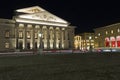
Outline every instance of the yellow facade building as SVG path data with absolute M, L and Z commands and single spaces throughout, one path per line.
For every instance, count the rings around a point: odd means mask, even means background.
M 95 46 L 94 47 L 95 43 L 94 39 L 95 39 L 94 33 L 88 33 L 84 32 L 86 33 L 82 33 L 80 34 L 75 36 L 74 39 L 74 48 L 76 49 L 85 50 L 89 50 L 90 48 L 94 48 Z
M 96 49 L 98 47 L 106 47 L 110 48 L 108 47 L 113 48 L 120 48 L 120 23 L 115 23 L 117 24 L 114 24 L 102 27 L 94 29 L 95 33 L 95 45 Z
M 75 37 L 74 35 L 74 48 L 77 49 L 81 49 L 81 40 L 82 42 L 81 37 L 80 35 L 76 35 Z
M 9 20 L 10 19 L 0 19 L 0 51 L 2 51 L 14 49 L 18 48 L 19 49 L 39 49 L 37 48 L 42 47 L 44 49 L 66 49 L 73 48 L 74 40 L 73 42 L 74 36 L 74 31 L 75 27 L 74 26 L 70 26 L 70 23 L 65 20 L 58 17 L 59 16 L 54 15 L 42 8 L 38 6 L 32 6 L 34 7 L 30 7 L 16 10 L 16 15 L 13 16 L 13 19 Z

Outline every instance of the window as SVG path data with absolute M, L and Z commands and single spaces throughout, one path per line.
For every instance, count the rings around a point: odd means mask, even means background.
M 5 48 L 9 48 L 9 43 L 5 43 Z
M 23 38 L 23 32 L 21 31 L 19 31 L 19 38 Z
M 108 31 L 106 31 L 106 36 L 108 33 Z
M 39 28 L 41 26 L 37 25 L 36 24 L 35 28 Z
M 96 39 L 99 37 L 95 36 L 95 40 Z
M 10 32 L 11 31 L 7 30 L 5 32 L 5 37 L 8 38 L 10 37 Z
M 31 36 L 30 31 L 27 31 L 27 38 L 31 38 Z
M 23 28 L 24 26 L 24 24 L 19 24 L 19 28 Z
M 120 32 L 120 29 L 118 27 L 117 31 Z
M 27 25 L 28 28 L 32 28 L 32 25 Z
M 113 30 L 111 30 L 112 35 L 113 34 Z
M 102 34 L 98 33 L 98 37 L 99 36 Z

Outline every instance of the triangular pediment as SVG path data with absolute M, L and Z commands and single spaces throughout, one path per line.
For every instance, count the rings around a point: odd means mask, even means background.
M 39 7 L 40 6 L 33 6 L 35 7 L 31 7 L 20 9 L 16 10 L 16 12 L 27 13 L 29 14 L 32 13 L 42 12 L 45 11 L 44 9 Z
M 15 10 L 18 12 L 26 13 L 24 14 L 19 15 L 20 18 L 30 19 L 35 20 L 39 20 L 53 22 L 65 23 L 69 23 L 68 22 L 64 20 L 59 17 L 55 16 L 57 15 L 52 14 L 49 12 L 38 6 L 34 6 L 36 7 L 32 7 Z

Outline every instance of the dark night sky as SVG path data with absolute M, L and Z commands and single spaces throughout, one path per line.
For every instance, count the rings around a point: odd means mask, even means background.
M 97 1 L 91 1 L 71 0 L 1 0 L 0 3 L 0 18 L 6 18 L 11 19 L 11 18 L 14 14 L 14 10 L 21 8 L 29 7 L 38 5 L 39 6 L 58 16 L 66 20 L 71 23 L 71 25 L 77 26 L 77 29 L 76 27 L 75 32 L 76 34 L 84 32 L 89 32 L 93 31 L 94 28 L 96 28 L 104 26 L 115 23 L 120 22 L 120 6 L 118 2 L 113 2 L 111 1 L 107 2 L 108 0 L 106 2 L 104 1 L 100 1 L 102 2 L 95 0 Z

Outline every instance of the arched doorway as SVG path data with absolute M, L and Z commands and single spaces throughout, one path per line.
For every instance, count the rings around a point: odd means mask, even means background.
M 27 49 L 30 49 L 30 42 L 28 42 L 27 45 Z
M 116 41 L 115 37 L 110 37 L 111 45 L 111 47 L 115 47 L 116 46 L 116 42 L 114 41 Z
M 120 47 L 120 36 L 117 36 L 116 39 L 117 43 L 117 47 Z
M 23 42 L 19 42 L 19 49 L 23 49 Z
M 110 41 L 108 37 L 106 37 L 105 40 L 105 47 L 109 47 L 110 45 Z

